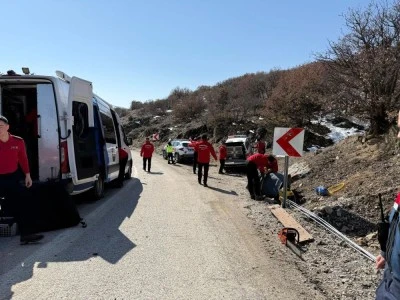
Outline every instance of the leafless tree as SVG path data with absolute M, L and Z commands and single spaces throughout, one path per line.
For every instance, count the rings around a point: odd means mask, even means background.
M 400 58 L 400 1 L 396 0 L 390 5 L 386 2 L 379 4 L 372 3 L 364 10 L 357 10 L 351 9 L 344 16 L 349 33 L 345 34 L 338 42 L 331 42 L 328 51 L 324 54 L 318 55 L 318 59 L 327 63 L 331 70 L 333 84 L 340 93 L 336 99 L 335 106 L 354 114 L 358 114 L 369 119 L 371 124 L 370 132 L 375 134 L 384 133 L 388 128 L 388 114 L 391 110 L 399 108 L 400 91 L 399 86 Z

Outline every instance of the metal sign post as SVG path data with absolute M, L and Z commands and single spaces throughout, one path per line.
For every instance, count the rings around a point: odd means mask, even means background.
M 289 163 L 289 156 L 285 156 L 284 176 L 284 187 L 283 196 L 282 207 L 285 208 L 286 208 L 287 192 L 288 171 Z

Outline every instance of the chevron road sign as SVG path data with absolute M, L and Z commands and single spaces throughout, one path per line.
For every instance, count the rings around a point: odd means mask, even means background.
M 304 128 L 278 128 L 278 127 L 274 129 L 273 150 L 273 155 L 280 155 L 294 157 L 301 157 L 303 152 L 304 134 Z

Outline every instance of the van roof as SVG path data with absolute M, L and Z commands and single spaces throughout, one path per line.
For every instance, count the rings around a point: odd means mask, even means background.
M 245 135 L 235 135 L 233 136 L 228 136 L 228 140 L 227 138 L 226 143 L 233 142 L 244 142 L 249 138 Z

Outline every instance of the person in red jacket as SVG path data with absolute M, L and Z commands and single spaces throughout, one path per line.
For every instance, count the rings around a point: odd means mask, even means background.
M 219 174 L 224 174 L 223 169 L 224 171 L 225 162 L 227 155 L 227 150 L 225 141 L 222 141 L 222 142 L 219 148 L 219 157 L 220 163 Z
M 267 174 L 271 173 L 275 173 L 278 172 L 278 163 L 276 158 L 271 154 L 267 156 L 267 160 L 268 160 L 266 167 L 266 172 Z
M 1 209 L 12 214 L 18 225 L 20 232 L 20 238 L 21 244 L 36 242 L 42 239 L 43 235 L 35 233 L 32 220 L 32 214 L 28 206 L 27 199 L 27 190 L 19 184 L 20 176 L 18 168 L 21 168 L 25 177 L 25 188 L 31 188 L 32 182 L 24 140 L 17 136 L 12 135 L 8 132 L 10 127 L 7 118 L 0 115 L 0 198 L 4 198 Z
M 125 176 L 125 169 L 128 159 L 128 153 L 125 151 L 129 151 L 129 149 L 123 149 L 120 147 L 118 148 L 119 158 L 119 168 L 118 183 L 119 187 L 122 187 L 123 185 L 124 180 Z
M 268 159 L 266 155 L 259 153 L 255 153 L 247 158 L 246 173 L 248 181 L 248 188 L 250 195 L 251 199 L 256 200 L 261 200 L 261 186 L 260 181 L 259 172 L 263 175 L 265 171 L 268 164 Z
M 208 137 L 204 133 L 200 142 L 197 142 L 195 146 L 198 153 L 198 183 L 201 184 L 201 180 L 203 176 L 203 167 L 204 169 L 204 174 L 203 183 L 204 187 L 208 187 L 207 183 L 209 167 L 210 158 L 211 154 L 216 161 L 217 157 L 215 151 L 213 147 L 208 141 Z
M 196 145 L 198 142 L 198 137 L 194 137 L 196 138 L 190 138 L 190 142 L 188 146 L 193 148 L 194 149 L 193 162 L 193 173 L 196 174 L 197 162 L 198 157 L 198 153 L 196 149 Z
M 150 141 L 149 137 L 146 137 L 146 141 L 145 142 L 142 146 L 141 149 L 140 156 L 143 157 L 143 170 L 146 170 L 146 163 L 147 165 L 147 171 L 150 172 L 151 168 L 151 161 L 152 155 L 154 151 L 154 146 Z
M 263 154 L 265 154 L 266 146 L 266 145 L 263 139 L 262 138 L 258 138 L 255 147 L 256 148 L 258 153 Z

